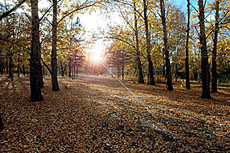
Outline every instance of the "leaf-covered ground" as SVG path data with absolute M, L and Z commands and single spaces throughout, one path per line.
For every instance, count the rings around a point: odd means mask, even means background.
M 56 92 L 51 91 L 50 80 L 45 79 L 45 88 L 42 90 L 44 98 L 44 102 L 29 102 L 29 83 L 28 78 L 22 78 L 10 83 L 8 79 L 2 77 L 0 81 L 0 111 L 6 128 L 0 133 L 0 152 L 230 152 L 230 90 L 226 88 L 220 90 L 220 93 L 212 94 L 213 99 L 209 100 L 200 98 L 201 91 L 198 87 L 188 91 L 184 89 L 177 88 L 172 92 L 166 90 L 164 86 L 150 86 L 124 82 L 128 89 L 124 88 L 117 80 L 105 77 L 81 75 L 78 79 L 73 80 L 67 79 L 60 79 L 60 91 Z

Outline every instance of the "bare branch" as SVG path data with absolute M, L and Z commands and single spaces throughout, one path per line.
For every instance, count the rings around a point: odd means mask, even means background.
M 85 3 L 83 4 L 78 8 L 70 12 L 62 17 L 57 23 L 58 24 L 64 19 L 70 15 L 78 11 L 92 6 L 96 4 L 97 3 L 99 2 L 95 2 L 89 5 L 83 6 Z
M 0 21 L 4 18 L 8 16 L 8 14 L 9 16 L 11 12 L 12 13 L 14 11 L 23 4 L 26 0 L 23 0 L 20 2 L 14 7 L 8 11 L 4 13 L 0 16 Z

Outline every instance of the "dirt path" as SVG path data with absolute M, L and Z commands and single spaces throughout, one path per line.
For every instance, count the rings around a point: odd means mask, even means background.
M 213 100 L 201 100 L 199 89 L 193 89 L 189 92 L 179 88 L 172 92 L 168 92 L 165 87 L 159 86 L 154 87 L 145 85 L 125 83 L 128 88 L 136 97 L 135 97 L 116 80 L 105 77 L 81 75 L 78 79 L 74 80 L 64 79 L 60 79 L 61 91 L 55 92 L 51 92 L 50 82 L 46 80 L 46 85 L 43 90 L 44 102 L 34 103 L 28 101 L 29 83 L 27 79 L 22 79 L 14 83 L 14 87 L 7 90 L 4 95 L 0 95 L 1 112 L 6 128 L 0 134 L 0 152 L 95 152 L 182 152 L 226 152 L 230 150 L 230 103 L 228 102 L 230 95 L 227 89 L 223 90 L 219 93 L 212 95 Z M 2 87 L 1 93 L 5 91 Z

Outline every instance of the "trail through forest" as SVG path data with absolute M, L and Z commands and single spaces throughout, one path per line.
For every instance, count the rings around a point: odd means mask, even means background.
M 78 79 L 72 80 L 65 78 L 60 78 L 60 86 L 61 90 L 56 92 L 51 91 L 51 83 L 49 79 L 45 79 L 45 88 L 42 90 L 44 98 L 44 102 L 29 102 L 29 78 L 20 78 L 12 83 L 4 77 L 1 78 L 0 98 L 1 112 L 5 128 L 0 134 L 0 152 L 15 152 L 19 151 L 28 152 L 164 152 L 183 152 L 228 152 L 230 149 L 230 93 L 229 89 L 225 88 L 221 89 L 220 92 L 212 95 L 213 99 L 200 99 L 200 89 L 196 88 L 189 90 L 177 88 L 172 92 L 166 90 L 164 85 L 150 86 L 124 81 L 124 84 L 133 92 L 136 97 L 133 97 L 116 79 L 102 76 L 84 75 L 80 75 Z M 141 104 L 142 102 L 146 107 Z M 148 109 L 152 114 L 147 111 Z

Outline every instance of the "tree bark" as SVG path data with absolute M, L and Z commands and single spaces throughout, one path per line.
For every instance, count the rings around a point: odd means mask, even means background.
M 25 69 L 25 65 L 23 64 L 22 68 L 22 72 L 25 77 L 26 74 Z
M 200 46 L 202 59 L 201 63 L 202 71 L 202 98 L 211 98 L 210 93 L 210 79 L 209 68 L 208 57 L 208 53 L 206 43 L 205 27 L 204 18 L 204 9 L 203 0 L 198 0 L 199 16 L 198 14 L 199 19 L 200 35 Z
M 143 0 L 144 8 L 144 18 L 145 24 L 146 40 L 147 48 L 146 53 L 147 51 L 148 67 L 148 79 L 147 84 L 154 85 L 155 85 L 155 82 L 153 72 L 153 65 L 150 52 L 151 52 L 151 44 L 150 40 L 149 27 L 148 23 L 147 8 L 147 4 L 146 0 Z
M 4 128 L 4 126 L 1 115 L 0 113 L 0 130 L 1 132 Z
M 60 64 L 62 65 L 60 65 L 61 67 L 61 76 L 65 77 L 64 76 L 64 70 L 63 63 L 62 60 Z
M 53 91 L 57 91 L 61 90 L 59 88 L 57 76 L 57 61 L 56 57 L 57 47 L 57 0 L 53 0 L 53 14 L 52 31 L 52 52 L 51 59 L 52 73 L 51 78 L 52 76 L 52 89 Z
M 0 57 L 0 74 L 3 74 L 4 72 L 4 58 L 2 57 Z
M 20 76 L 20 61 L 18 56 L 18 62 L 17 67 L 18 79 Z
M 71 62 L 71 58 L 69 56 L 69 78 L 71 78 L 71 64 L 72 66 Z
M 122 59 L 121 66 L 121 70 L 122 80 L 124 80 L 124 77 L 125 73 L 124 75 L 125 65 L 125 57 L 124 52 L 120 53 L 122 54 Z
M 6 74 L 9 74 L 9 67 L 8 58 L 6 56 L 6 63 L 5 61 L 6 70 Z
M 190 76 L 189 67 L 189 40 L 190 24 L 190 0 L 187 0 L 187 29 L 186 33 L 187 31 L 186 44 L 186 57 L 185 61 L 186 77 L 186 89 L 191 89 L 190 84 L 190 78 L 189 74 Z
M 140 58 L 139 43 L 139 35 L 137 21 L 136 10 L 137 12 L 136 7 L 136 3 L 134 3 L 134 12 L 135 28 L 135 33 L 136 47 L 136 51 L 137 57 L 136 57 L 138 68 L 139 76 L 138 74 L 139 80 L 138 78 L 138 83 L 144 83 L 144 78 L 143 74 L 142 65 Z
M 12 81 L 13 79 L 13 60 L 11 55 L 9 58 L 10 59 L 9 62 L 9 76 L 11 79 Z
M 212 58 L 212 93 L 218 92 L 217 91 L 217 68 L 216 59 L 217 45 L 218 41 L 219 25 L 219 6 L 220 2 L 218 1 L 216 1 L 215 8 L 215 25 L 214 36 L 213 43 Z
M 163 35 L 164 47 L 165 55 L 166 65 L 166 69 L 167 85 L 167 90 L 172 91 L 173 89 L 172 80 L 171 67 L 169 57 L 168 41 L 167 30 L 166 20 L 165 13 L 165 7 L 164 0 L 160 0 L 161 17 L 163 27 L 163 31 L 164 37 Z
M 31 97 L 31 101 L 42 101 L 43 99 L 41 92 L 40 83 L 40 58 L 39 53 L 40 49 L 39 38 L 39 26 L 38 7 L 38 0 L 31 0 L 32 19 L 32 42 L 31 46 L 30 63 L 30 81 Z

